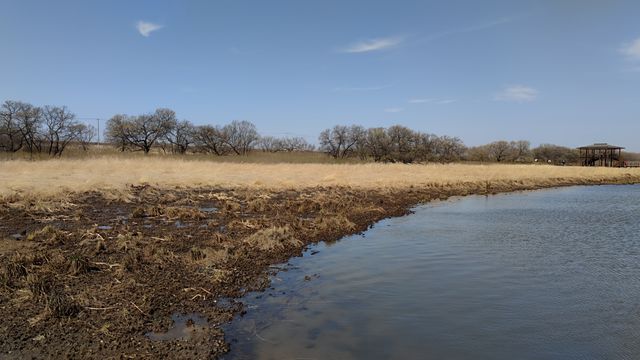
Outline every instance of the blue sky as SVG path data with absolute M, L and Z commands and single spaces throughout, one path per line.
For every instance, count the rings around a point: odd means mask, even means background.
M 0 0 L 0 101 L 14 99 L 38 104 L 66 105 L 81 118 L 108 118 L 117 113 L 140 114 L 162 107 L 174 108 L 178 116 L 198 124 L 223 124 L 235 119 L 252 120 L 263 134 L 303 136 L 314 142 L 320 130 L 336 124 L 360 124 L 368 127 L 401 124 L 418 130 L 461 137 L 470 146 L 501 139 L 529 139 L 533 144 L 554 143 L 575 146 L 606 140 L 640 152 L 640 1 L 555 0 L 543 1 L 375 1 L 319 0 L 116 1 L 64 0 L 58 1 Z

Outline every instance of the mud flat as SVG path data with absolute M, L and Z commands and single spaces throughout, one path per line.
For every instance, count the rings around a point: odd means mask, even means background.
M 220 326 L 243 312 L 243 305 L 235 300 L 250 291 L 263 289 L 269 285 L 269 275 L 278 270 L 272 266 L 301 254 L 307 245 L 320 241 L 335 241 L 346 235 L 363 231 L 383 218 L 407 214 L 412 205 L 457 196 L 538 189 L 555 186 L 638 183 L 640 173 L 619 170 L 592 176 L 550 176 L 529 180 L 493 177 L 489 180 L 442 181 L 394 187 L 337 185 L 272 186 L 254 185 L 235 186 L 206 184 L 197 186 L 160 184 L 120 185 L 90 191 L 79 184 L 77 191 L 62 190 L 44 191 L 46 186 L 32 183 L 22 189 L 15 181 L 11 188 L 3 188 L 0 204 L 0 328 L 0 355 L 9 358 L 41 357 L 70 358 L 217 358 L 229 349 Z

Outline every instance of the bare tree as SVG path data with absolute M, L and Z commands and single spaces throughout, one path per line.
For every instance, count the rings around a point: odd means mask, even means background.
M 85 131 L 86 125 L 79 123 L 75 120 L 75 114 L 71 113 L 65 106 L 61 107 L 45 106 L 42 111 L 43 122 L 45 127 L 43 133 L 47 146 L 47 151 L 50 156 L 61 156 L 63 151 L 70 142 L 78 140 L 83 132 Z
M 97 133 L 96 128 L 91 125 L 83 124 L 79 124 L 82 126 L 80 130 L 78 140 L 83 150 L 83 151 L 87 151 L 89 145 L 93 140 Z
M 507 161 L 513 157 L 513 149 L 509 142 L 505 141 L 496 141 L 488 144 L 488 151 L 490 156 L 494 161 L 499 162 Z
M 467 159 L 474 161 L 484 161 L 507 162 L 515 162 L 513 161 L 523 162 L 532 160 L 532 154 L 529 141 L 523 140 L 517 141 L 497 141 L 484 145 L 474 147 L 469 149 L 467 153 Z
M 156 141 L 167 134 L 173 124 L 173 123 L 163 116 L 157 116 L 156 112 L 155 114 L 146 114 L 135 117 L 129 125 L 125 127 L 125 131 L 127 142 L 134 148 L 141 150 L 147 155 Z
M 428 161 L 432 161 L 443 160 L 438 157 L 438 150 L 439 148 L 444 151 L 444 146 L 439 145 L 440 138 L 436 135 L 423 133 L 416 133 L 415 137 L 416 155 L 417 160 L 425 162 Z
M 369 128 L 367 132 L 365 140 L 365 155 L 371 156 L 373 160 L 377 162 L 387 160 L 390 154 L 391 150 L 391 141 L 385 129 L 383 128 Z
M 526 161 L 530 161 L 532 153 L 530 147 L 530 142 L 526 140 L 519 140 L 510 142 L 510 146 L 512 147 L 513 155 L 513 161 L 517 161 L 521 162 Z
M 346 134 L 346 127 L 337 125 L 332 129 L 326 129 L 321 132 L 319 136 L 319 140 L 320 148 L 332 157 L 337 158 L 341 155 Z
M 315 149 L 314 145 L 307 142 L 304 138 L 300 137 L 287 137 L 279 138 L 271 136 L 263 136 L 258 139 L 257 143 L 257 147 L 264 152 L 277 152 L 284 151 L 289 152 L 308 151 L 312 151 Z
M 416 133 L 409 128 L 399 125 L 395 125 L 386 130 L 390 141 L 390 157 L 392 161 L 399 161 L 405 163 L 412 163 L 416 158 Z
M 310 151 L 314 150 L 314 146 L 308 143 L 304 138 L 300 137 L 285 137 L 281 139 L 280 138 L 279 142 L 282 149 L 287 152 Z
M 331 129 L 327 129 L 321 132 L 319 138 L 320 148 L 334 158 L 344 158 L 353 153 L 355 148 L 359 143 L 364 141 L 366 137 L 366 130 L 361 126 L 357 125 L 353 125 L 349 127 L 337 125 Z
M 437 139 L 436 153 L 439 161 L 444 163 L 456 161 L 460 159 L 466 150 L 465 146 L 461 139 L 457 137 L 442 136 Z
M 18 113 L 22 107 L 22 103 L 15 101 L 5 101 L 0 108 L 0 147 L 5 151 L 14 153 L 20 150 L 24 144 L 24 139 L 20 131 L 18 119 Z
M 195 144 L 200 151 L 214 154 L 220 156 L 229 154 L 231 148 L 227 145 L 224 132 L 221 128 L 208 125 L 196 127 L 194 135 Z
M 39 131 L 42 123 L 42 109 L 27 103 L 20 102 L 16 114 L 17 123 L 20 134 L 23 139 L 26 148 L 32 156 L 35 151 L 40 151 L 41 147 L 39 135 Z
M 111 118 L 107 124 L 107 136 L 119 146 L 123 150 L 128 147 L 142 151 L 147 155 L 155 143 L 160 139 L 166 136 L 176 124 L 175 111 L 168 109 L 160 108 L 151 114 L 147 114 L 131 117 L 124 115 L 117 115 Z
M 184 120 L 175 123 L 169 130 L 165 138 L 167 142 L 171 145 L 171 149 L 172 153 L 177 154 L 185 154 L 191 145 L 194 143 L 195 129 L 194 125 L 190 122 L 186 120 Z
M 128 142 L 127 137 L 127 133 L 126 129 L 132 121 L 129 116 L 122 114 L 117 114 L 107 121 L 106 131 L 105 132 L 107 141 L 113 144 L 119 148 L 123 152 L 126 150 Z
M 486 145 L 480 145 L 482 146 L 477 146 L 469 148 L 466 155 L 467 160 L 473 161 L 486 162 L 491 160 L 491 156 L 489 154 L 488 146 Z
M 264 152 L 276 152 L 281 151 L 283 147 L 281 140 L 275 137 L 271 136 L 261 136 L 257 142 L 257 147 Z
M 258 133 L 254 124 L 248 121 L 238 121 L 236 120 L 222 128 L 224 142 L 228 145 L 235 154 L 240 155 L 246 155 L 249 151 L 253 149 L 253 146 L 259 137 Z

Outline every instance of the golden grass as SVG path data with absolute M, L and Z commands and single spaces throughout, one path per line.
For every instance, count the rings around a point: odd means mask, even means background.
M 210 186 L 233 187 L 251 187 L 275 189 L 295 189 L 322 186 L 342 186 L 364 189 L 423 187 L 451 187 L 466 184 L 490 184 L 502 182 L 517 182 L 524 185 L 549 186 L 559 182 L 601 182 L 640 181 L 640 169 L 565 167 L 542 165 L 487 165 L 453 164 L 444 165 L 364 164 L 248 164 L 195 161 L 151 157 L 132 159 L 102 158 L 69 160 L 65 159 L 33 162 L 21 160 L 0 162 L 0 195 L 7 196 L 18 193 L 35 196 L 54 195 L 69 191 L 78 192 L 101 189 L 124 190 L 128 185 L 146 183 L 160 187 L 189 187 Z
M 263 251 L 267 251 L 280 250 L 289 247 L 300 247 L 303 245 L 302 241 L 296 239 L 292 231 L 288 226 L 282 227 L 274 227 L 276 226 L 261 230 L 254 233 L 243 240 L 243 242 L 247 244 L 251 247 Z

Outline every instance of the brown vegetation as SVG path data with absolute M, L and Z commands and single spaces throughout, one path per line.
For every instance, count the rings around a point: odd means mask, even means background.
M 0 163 L 0 194 L 9 198 L 19 196 L 27 202 L 13 202 L 11 206 L 26 206 L 31 209 L 52 207 L 51 199 L 55 199 L 59 206 L 74 207 L 72 203 L 64 203 L 65 197 L 57 195 L 101 189 L 113 201 L 131 201 L 130 196 L 124 189 L 130 184 L 147 183 L 158 187 L 177 186 L 186 187 L 207 186 L 248 187 L 266 189 L 296 189 L 321 186 L 343 186 L 361 189 L 428 187 L 468 186 L 472 188 L 479 183 L 518 182 L 531 186 L 546 186 L 564 182 L 604 182 L 640 176 L 640 169 L 595 168 L 567 167 L 540 165 L 476 165 L 454 164 L 441 165 L 371 164 L 266 164 L 218 163 L 204 161 L 188 161 L 160 157 L 123 159 L 107 158 L 76 160 L 53 160 L 44 162 L 12 161 Z
M 350 233 L 361 231 L 384 217 L 403 215 L 415 204 L 456 195 L 481 194 L 565 185 L 640 182 L 639 171 L 619 169 L 590 169 L 541 166 L 389 165 L 266 165 L 218 164 L 155 159 L 122 161 L 94 160 L 90 161 L 10 162 L 1 164 L 12 176 L 0 174 L 0 220 L 0 315 L 4 320 L 0 327 L 0 353 L 5 357 L 67 357 L 210 358 L 225 353 L 227 346 L 220 326 L 243 309 L 234 299 L 249 291 L 268 287 L 270 266 L 300 254 L 306 245 L 318 241 L 334 241 Z M 189 339 L 156 341 L 144 336 L 149 332 L 161 333 L 171 326 L 171 315 L 197 313 L 208 319 L 210 325 Z M 154 185 L 125 185 L 153 180 Z

